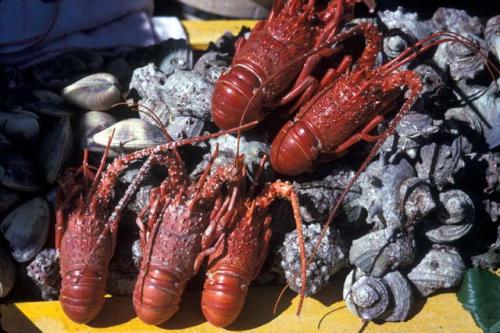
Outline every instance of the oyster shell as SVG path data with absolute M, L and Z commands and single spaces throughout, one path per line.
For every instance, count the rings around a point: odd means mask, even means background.
M 168 141 L 165 137 L 164 133 L 157 127 L 143 120 L 135 118 L 130 118 L 119 122 L 104 130 L 93 135 L 93 139 L 95 143 L 102 146 L 106 146 L 113 131 L 115 131 L 111 144 L 111 148 L 116 149 L 137 150 L 153 146 L 164 143 Z
M 42 249 L 47 239 L 50 220 L 50 213 L 48 203 L 41 197 L 37 197 L 19 206 L 13 210 L 4 218 L 0 224 L 0 231 L 7 242 L 8 242 L 11 254 L 16 261 L 23 263 L 28 261 L 35 257 L 38 252 Z
M 413 283 L 422 296 L 428 296 L 438 290 L 451 288 L 458 285 L 462 279 L 465 270 L 465 266 L 461 256 L 455 247 L 434 244 L 432 248 L 418 264 L 412 269 L 408 275 L 409 280 Z
M 314 259 L 307 267 L 306 273 L 307 279 L 306 290 L 305 295 L 307 296 L 315 294 L 326 285 L 327 285 L 331 277 L 341 269 L 346 266 L 346 256 L 347 248 L 338 231 L 328 228 L 319 246 Z M 285 278 L 293 291 L 300 292 L 302 285 L 302 280 L 300 276 L 301 269 L 297 235 L 296 229 L 286 235 L 283 243 L 278 250 L 281 256 L 281 266 L 285 274 Z M 303 230 L 306 254 L 307 258 L 311 256 L 312 252 L 316 245 L 322 229 L 320 224 L 316 223 L 314 224 L 304 225 Z
M 400 268 L 405 267 L 413 263 L 416 252 L 416 246 L 415 241 L 412 235 L 400 233 L 390 227 L 385 229 L 373 231 L 357 239 L 353 240 L 349 253 L 349 260 L 351 264 L 357 267 L 365 273 L 377 277 L 382 276 L 389 271 L 396 270 Z
M 15 281 L 15 267 L 10 257 L 7 252 L 0 248 L 0 298 L 7 296 L 12 289 L 14 285 Z
M 57 119 L 48 127 L 43 136 L 41 144 L 38 151 L 38 159 L 45 172 L 45 176 L 47 183 L 51 184 L 55 182 L 56 178 L 62 171 L 71 156 L 73 148 L 73 135 L 70 120 L 65 117 Z
M 97 73 L 85 77 L 64 88 L 62 92 L 62 97 L 69 103 L 76 105 L 83 109 L 88 110 L 105 111 L 110 109 L 115 104 L 121 101 L 121 94 L 117 79 L 112 75 L 108 73 Z
M 380 278 L 365 275 L 361 272 L 352 270 L 345 279 L 343 295 L 346 305 L 350 311 L 365 320 L 381 319 L 387 321 L 403 321 L 407 319 L 412 308 L 413 302 L 413 293 L 410 285 L 406 278 L 398 271 L 391 272 Z
M 439 199 L 442 205 L 439 210 L 438 217 L 439 224 L 435 223 L 428 227 L 426 233 L 425 233 L 428 239 L 435 243 L 447 243 L 455 241 L 463 237 L 470 231 L 473 226 L 475 214 L 474 209 L 474 205 L 471 199 L 465 192 L 458 190 L 450 190 L 439 194 Z

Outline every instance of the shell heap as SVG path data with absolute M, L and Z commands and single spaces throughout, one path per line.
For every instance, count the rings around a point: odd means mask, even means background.
M 320 243 L 315 257 L 307 269 L 307 294 L 312 295 L 329 283 L 331 276 L 350 269 L 345 281 L 343 293 L 348 309 L 365 320 L 403 321 L 407 319 L 413 308 L 413 299 L 459 285 L 467 263 L 482 267 L 500 267 L 500 237 L 489 238 L 498 227 L 500 212 L 500 154 L 500 97 L 498 86 L 491 79 L 481 57 L 458 44 L 446 43 L 406 67 L 421 75 L 424 88 L 420 99 L 399 124 L 343 202 L 343 209 Z M 127 52 L 115 57 L 88 51 L 70 52 L 23 72 L 6 67 L 0 103 L 0 230 L 2 237 L 0 252 L 0 297 L 4 297 L 14 288 L 17 297 L 23 290 L 46 299 L 56 298 L 60 283 L 57 272 L 58 255 L 48 234 L 53 224 L 57 178 L 66 167 L 80 164 L 83 149 L 88 149 L 92 161 L 98 161 L 112 131 L 111 156 L 167 142 L 157 122 L 166 127 L 174 140 L 217 131 L 210 119 L 210 102 L 216 80 L 228 67 L 234 52 L 235 35 L 225 34 L 195 61 L 193 52 L 184 40 L 168 40 L 156 46 Z M 399 7 L 396 11 L 379 11 L 376 22 L 384 33 L 383 50 L 379 62 L 393 59 L 414 42 L 440 30 L 457 32 L 472 40 L 500 61 L 500 15 L 485 22 L 460 10 L 441 8 L 427 21 Z M 348 161 L 342 160 L 326 165 L 316 172 L 291 179 L 299 195 L 308 257 L 318 242 L 322 222 L 366 154 L 367 146 L 359 144 L 350 151 Z M 140 255 L 135 216 L 149 200 L 149 191 L 164 178 L 164 171 L 153 169 L 130 204 L 120 226 L 116 255 L 112 262 L 108 286 L 112 293 L 131 294 Z M 301 286 L 297 239 L 287 203 L 279 202 L 272 207 L 274 237 L 271 246 L 272 257 L 264 266 L 260 281 L 271 283 L 287 281 L 296 292 Z M 197 177 L 204 168 L 217 145 L 220 152 L 216 163 L 229 163 L 235 158 L 236 138 L 224 136 L 206 142 L 183 148 L 182 153 L 192 177 Z M 269 152 L 270 133 L 263 128 L 242 135 L 239 152 L 245 155 L 249 178 L 253 177 L 263 153 Z M 141 165 L 139 160 L 121 178 L 115 192 L 123 191 Z M 272 180 L 276 176 L 267 163 L 261 180 Z M 473 242 L 465 241 L 474 234 L 483 236 Z

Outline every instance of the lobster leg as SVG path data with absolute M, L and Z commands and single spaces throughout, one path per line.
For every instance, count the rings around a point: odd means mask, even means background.
M 337 68 L 330 68 L 325 74 L 320 83 L 320 88 L 318 89 L 322 89 L 324 88 L 335 81 L 342 73 L 346 72 L 351 65 L 352 63 L 352 57 L 350 56 L 345 56 Z
M 355 144 L 361 141 L 374 142 L 378 140 L 382 136 L 380 135 L 375 136 L 367 134 L 371 131 L 386 119 L 381 115 L 377 115 L 358 133 L 352 136 L 347 140 L 335 149 L 334 154 L 340 154 L 342 153 Z
M 256 266 L 252 276 L 251 280 L 254 280 L 258 275 L 265 261 L 269 249 L 269 245 L 272 235 L 272 231 L 270 227 L 271 221 L 272 221 L 272 217 L 270 216 L 266 216 L 265 221 L 264 219 L 263 226 L 264 234 L 259 255 L 258 263 Z

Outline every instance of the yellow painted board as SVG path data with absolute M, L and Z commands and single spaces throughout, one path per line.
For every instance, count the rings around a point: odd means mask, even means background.
M 43 332 L 51 333 L 70 332 L 118 332 L 143 333 L 168 331 L 173 332 L 190 332 L 204 333 L 229 331 L 267 333 L 300 333 L 311 332 L 346 333 L 357 332 L 362 326 L 361 320 L 349 312 L 341 299 L 340 285 L 328 287 L 321 292 L 319 298 L 307 298 L 300 316 L 296 315 L 298 299 L 292 292 L 287 293 L 279 306 L 277 315 L 273 315 L 272 308 L 280 290 L 276 287 L 260 287 L 250 288 L 247 302 L 239 319 L 226 330 L 213 327 L 204 320 L 200 310 L 200 292 L 187 292 L 184 296 L 180 311 L 169 321 L 159 327 L 144 324 L 135 316 L 130 297 L 107 297 L 103 311 L 94 321 L 87 325 L 81 325 L 71 322 L 64 314 L 58 302 L 32 302 L 4 305 L 0 307 L 3 330 L 9 333 L 20 333 Z M 428 298 L 425 303 L 416 306 L 416 312 L 409 321 L 401 323 L 389 323 L 381 324 L 369 323 L 363 332 L 368 333 L 380 332 L 389 333 L 416 333 L 431 332 L 480 333 L 481 331 L 475 324 L 470 314 L 463 309 L 453 293 L 445 293 Z
M 207 48 L 209 42 L 217 40 L 220 37 L 227 31 L 237 35 L 243 26 L 251 28 L 259 21 L 253 20 L 218 20 L 204 21 L 184 20 L 182 23 L 188 35 L 189 41 L 194 49 L 198 49 L 203 50 Z

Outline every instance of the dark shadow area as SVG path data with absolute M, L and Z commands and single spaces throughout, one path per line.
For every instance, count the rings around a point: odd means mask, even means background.
M 41 333 L 43 332 L 33 324 L 29 318 L 28 318 L 13 304 L 8 305 L 2 304 L 0 307 L 0 313 L 1 317 L 0 326 L 0 332 L 13 333 Z
M 111 298 L 106 298 L 106 300 L 102 310 L 96 318 L 86 325 L 91 327 L 98 328 L 102 328 L 109 327 L 122 324 L 128 322 L 136 316 L 133 306 L 131 297 L 109 297 Z
M 322 303 L 324 306 L 329 307 L 335 303 L 343 300 L 343 287 L 345 279 L 349 271 L 345 270 L 335 274 L 329 285 L 316 294 L 311 297 L 315 299 Z

